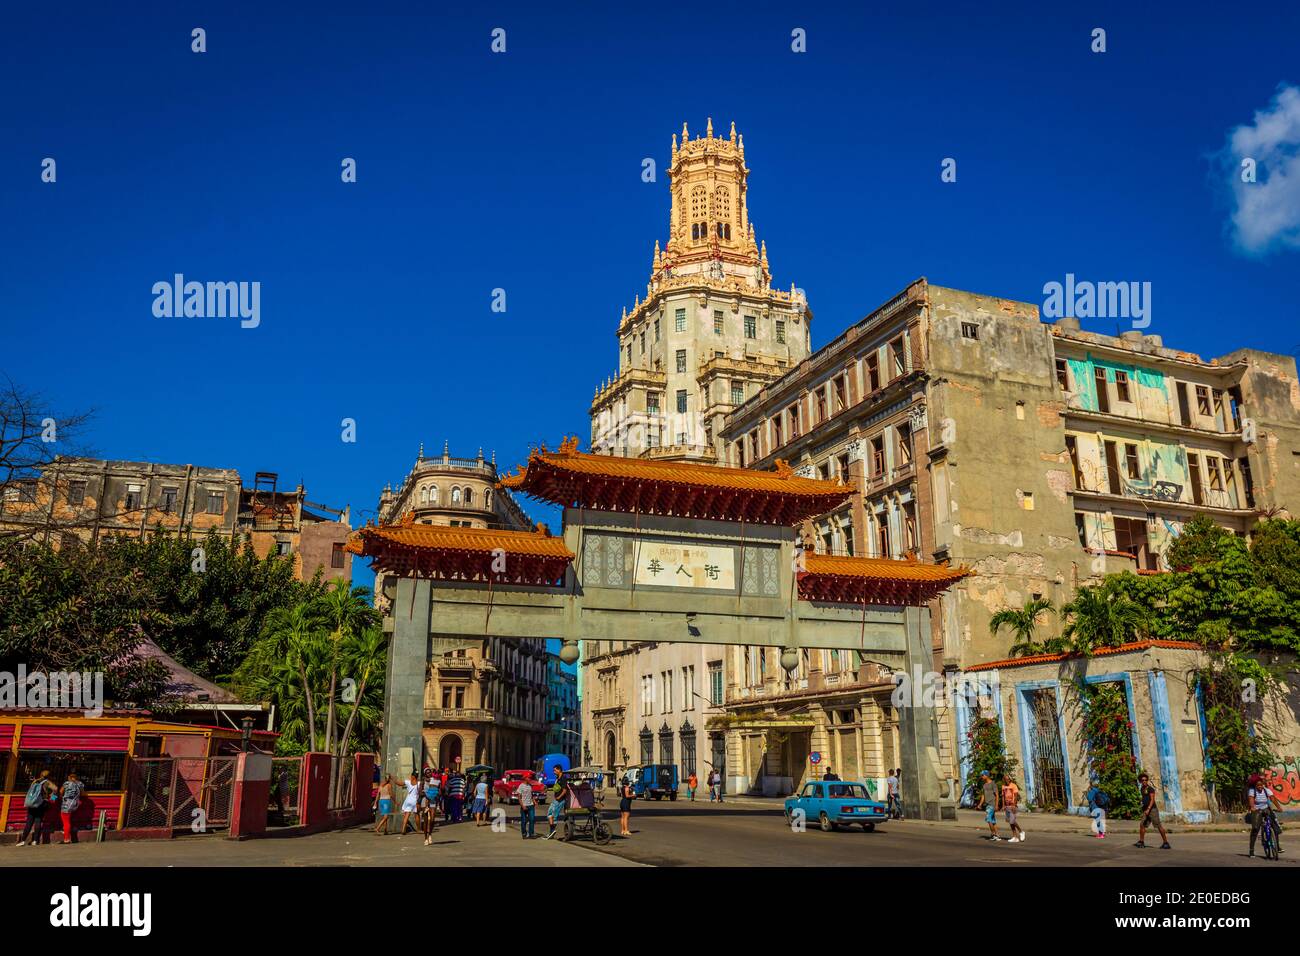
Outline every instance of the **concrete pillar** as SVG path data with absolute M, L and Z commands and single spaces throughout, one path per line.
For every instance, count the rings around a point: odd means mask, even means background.
M 431 582 L 402 576 L 397 581 L 396 597 L 393 605 L 394 632 L 389 647 L 385 692 L 383 772 L 404 781 L 412 770 L 418 771 L 422 752 L 422 733 L 424 717 L 425 681 L 428 664 Z
M 301 824 L 310 828 L 322 828 L 327 826 L 329 822 L 328 800 L 331 783 L 331 755 L 324 753 L 309 753 L 304 755 L 301 786 Z
M 266 828 L 272 766 L 271 755 L 256 753 L 242 753 L 237 758 L 232 796 L 230 826 L 228 836 L 234 840 L 263 834 Z
M 902 770 L 902 799 L 905 813 L 909 816 L 932 820 L 940 820 L 940 780 L 932 765 L 938 761 L 938 738 L 934 708 L 919 705 L 923 697 L 919 695 L 906 701 L 897 709 L 899 717 L 899 765 Z M 929 611 L 927 607 L 909 607 L 904 610 L 907 643 L 906 672 L 913 675 L 928 671 L 932 665 L 932 657 Z

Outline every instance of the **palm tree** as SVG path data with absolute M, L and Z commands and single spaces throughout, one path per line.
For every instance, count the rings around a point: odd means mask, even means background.
M 351 587 L 350 582 L 336 579 L 317 602 L 321 615 L 329 626 L 332 649 L 329 666 L 329 682 L 325 734 L 325 751 L 333 754 L 336 734 L 336 701 L 339 670 L 344 642 L 375 622 L 376 613 L 366 600 L 369 589 L 362 587 Z M 343 741 L 346 746 L 346 734 Z
M 1148 630 L 1149 611 L 1116 586 L 1116 578 L 1103 581 L 1102 585 L 1080 587 L 1074 599 L 1062 606 L 1062 613 L 1069 619 L 1063 630 L 1063 636 L 1074 651 L 1088 655 L 1098 647 L 1116 647 L 1133 641 Z
M 364 697 L 367 687 L 382 676 L 385 666 L 387 639 L 379 626 L 372 626 L 351 637 L 344 647 L 343 662 L 348 672 L 357 675 L 357 684 L 347 721 L 338 744 L 338 756 L 344 755 L 359 714 L 365 715 L 367 707 Z
M 1026 602 L 1022 609 L 1006 608 L 994 614 L 990 620 L 989 625 L 991 634 L 995 637 L 1004 626 L 1012 631 L 1014 638 L 1010 651 L 1011 656 L 1029 655 L 1043 652 L 1044 646 L 1033 639 L 1039 617 L 1046 613 L 1054 614 L 1056 610 L 1052 602 L 1045 598 L 1036 598 Z
M 287 666 L 297 678 L 301 689 L 306 720 L 306 742 L 309 750 L 316 748 L 316 703 L 313 691 L 314 682 L 309 672 L 318 669 L 320 653 L 320 639 L 327 633 L 325 621 L 317 602 L 309 601 L 275 609 L 268 615 L 263 628 L 262 639 L 245 665 L 247 672 L 255 676 L 281 665 Z

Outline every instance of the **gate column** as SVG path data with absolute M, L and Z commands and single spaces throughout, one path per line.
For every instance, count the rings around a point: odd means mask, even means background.
M 231 801 L 229 838 L 238 839 L 264 834 L 266 827 L 272 764 L 270 754 L 242 753 L 237 758 L 234 773 L 233 791 Z
M 937 761 L 938 737 L 934 707 L 920 705 L 923 699 L 922 686 L 916 679 L 918 675 L 923 675 L 933 667 L 933 653 L 930 646 L 929 607 L 905 607 L 904 612 L 906 635 L 906 671 L 911 680 L 911 694 L 898 709 L 899 721 L 899 762 L 901 769 L 902 801 L 906 815 L 929 820 L 940 820 L 940 780 L 933 766 L 932 755 Z
M 397 580 L 396 596 L 392 609 L 394 628 L 389 650 L 385 693 L 383 774 L 392 774 L 395 781 L 404 781 L 413 770 L 418 770 L 422 752 L 422 734 L 424 717 L 425 681 L 428 665 L 431 585 L 428 579 L 402 577 Z

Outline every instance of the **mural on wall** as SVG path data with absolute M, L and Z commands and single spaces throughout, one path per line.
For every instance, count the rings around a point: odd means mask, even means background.
M 1173 502 L 1184 500 L 1184 490 L 1189 488 L 1189 484 L 1186 452 L 1182 447 L 1173 444 L 1148 440 L 1138 445 L 1139 478 L 1122 477 L 1122 484 L 1125 494 L 1140 497 Z M 1115 438 L 1118 448 L 1122 451 L 1124 442 Z
M 1267 770 L 1268 786 L 1272 789 L 1280 805 L 1285 809 L 1300 809 L 1300 762 L 1293 755 L 1288 763 L 1284 758 L 1282 763 L 1275 765 Z
M 1085 359 L 1067 359 L 1074 397 L 1071 404 L 1075 407 L 1093 411 L 1099 411 L 1095 374 L 1097 369 L 1103 369 L 1113 393 L 1117 370 L 1127 374 L 1129 385 L 1129 397 L 1139 416 L 1160 421 L 1170 421 L 1171 408 L 1168 388 L 1164 374 L 1156 370 L 1097 359 L 1089 353 Z

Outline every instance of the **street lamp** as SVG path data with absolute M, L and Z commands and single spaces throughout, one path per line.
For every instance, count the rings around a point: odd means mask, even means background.
M 251 738 L 253 723 L 253 718 L 250 716 L 244 716 L 241 721 L 242 727 L 241 752 L 247 753 Z

